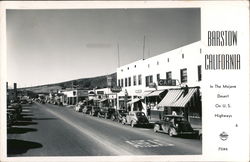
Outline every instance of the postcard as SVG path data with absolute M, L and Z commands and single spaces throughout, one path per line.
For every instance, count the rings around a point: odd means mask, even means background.
M 1 161 L 158 161 L 249 161 L 249 1 L 86 1 L 1 1 L 0 5 L 1 17 L 1 110 Z

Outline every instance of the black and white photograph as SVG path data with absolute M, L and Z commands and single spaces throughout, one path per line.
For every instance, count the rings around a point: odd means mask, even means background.
M 106 156 L 129 155 L 202 155 L 202 113 L 201 98 L 202 90 L 200 86 L 202 79 L 200 37 L 200 8 L 166 8 L 164 9 L 87 9 L 65 10 L 7 10 L 7 85 L 7 153 L 9 157 L 16 156 Z
M 104 3 L 86 2 L 27 2 L 23 3 L 11 2 L 3 3 L 0 11 L 4 19 L 0 19 L 1 27 L 1 74 L 1 108 L 0 112 L 1 130 L 1 160 L 6 161 L 30 160 L 69 161 L 202 161 L 244 160 L 248 159 L 249 146 L 244 146 L 249 140 L 249 92 L 249 79 L 246 74 L 249 73 L 249 26 L 246 15 L 249 5 L 244 2 L 231 4 L 227 2 L 193 2 L 108 2 Z

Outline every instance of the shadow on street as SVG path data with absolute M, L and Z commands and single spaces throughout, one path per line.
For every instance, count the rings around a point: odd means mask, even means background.
M 7 134 L 22 134 L 30 132 L 34 132 L 38 130 L 34 128 L 27 128 L 15 127 L 11 127 L 13 128 L 9 128 L 7 131 Z
M 19 140 L 13 139 L 8 139 L 7 142 L 7 152 L 8 156 L 19 154 L 21 154 L 25 153 L 30 149 L 40 148 L 44 146 L 43 145 L 39 143 L 30 141 Z

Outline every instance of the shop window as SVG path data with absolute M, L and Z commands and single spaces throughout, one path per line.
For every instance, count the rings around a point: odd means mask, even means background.
M 148 87 L 150 83 L 153 83 L 153 76 L 151 75 L 149 76 L 147 76 L 145 77 L 146 87 Z
M 120 79 L 118 79 L 118 87 L 120 87 L 121 86 L 120 81 Z
M 198 65 L 198 81 L 201 81 L 202 80 L 202 76 L 201 65 Z
M 156 75 L 157 79 L 157 83 L 160 79 L 160 74 L 158 74 Z
M 135 87 L 137 80 L 136 79 L 136 75 L 134 75 L 133 78 L 133 84 Z
M 172 72 L 166 72 L 166 80 L 171 80 L 172 78 Z
M 141 85 L 142 83 L 142 76 L 140 75 L 138 75 L 138 85 Z
M 131 86 L 131 77 L 129 77 L 128 80 L 128 86 Z
M 123 87 L 124 86 L 123 81 L 123 79 L 121 79 L 121 87 Z
M 125 78 L 125 87 L 127 87 L 127 78 Z
M 180 72 L 181 78 L 180 76 L 181 80 L 181 83 L 183 83 L 187 82 L 187 69 L 185 68 L 186 69 L 181 69 Z

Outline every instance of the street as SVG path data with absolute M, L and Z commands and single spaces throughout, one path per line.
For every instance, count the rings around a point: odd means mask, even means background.
M 112 121 L 108 119 L 99 118 L 76 112 L 72 108 L 48 104 L 33 103 L 23 105 L 22 119 L 9 129 L 7 134 L 8 142 L 7 140 L 8 149 L 7 147 L 8 156 L 12 157 L 13 156 L 105 156 L 128 155 L 200 155 L 202 152 L 202 143 L 200 140 L 196 139 L 180 137 L 169 137 L 169 135 L 162 133 L 154 133 L 152 128 L 137 127 L 133 128 L 127 125 L 123 125 L 117 122 Z

